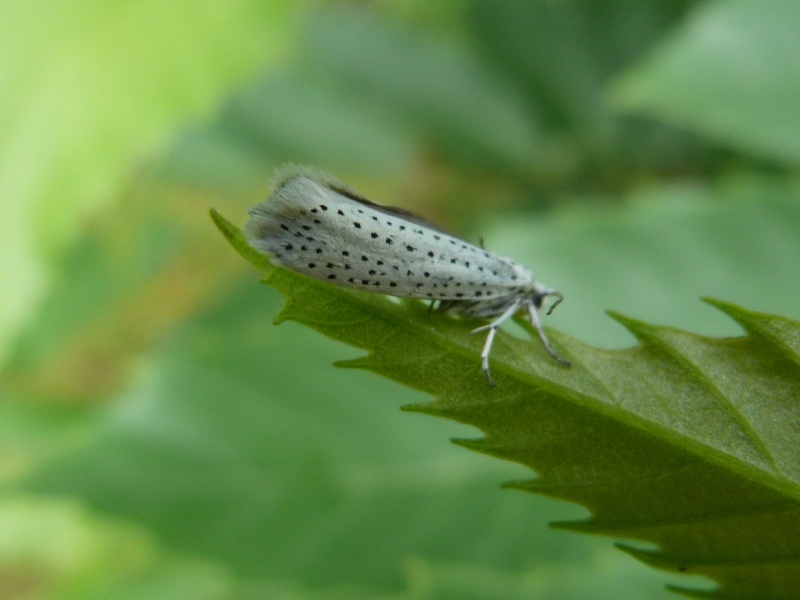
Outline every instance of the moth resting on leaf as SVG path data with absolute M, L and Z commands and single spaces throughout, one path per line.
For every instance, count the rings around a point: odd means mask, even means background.
M 537 283 L 529 271 L 511 259 L 497 255 L 445 232 L 407 211 L 375 204 L 331 176 L 308 169 L 294 167 L 279 171 L 271 198 L 250 209 L 250 219 L 244 230 L 249 244 L 285 268 L 334 285 L 382 294 L 434 301 L 433 312 L 493 320 L 472 332 L 489 331 L 481 355 L 482 368 L 490 383 L 494 385 L 489 366 L 489 357 L 498 329 L 519 311 L 525 311 L 548 353 L 565 367 L 571 364 L 556 353 L 542 327 L 538 312 L 547 297 L 554 297 L 547 315 L 563 300 L 561 293 Z

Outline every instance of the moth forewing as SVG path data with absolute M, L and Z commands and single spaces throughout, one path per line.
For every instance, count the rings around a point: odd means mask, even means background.
M 403 297 L 438 301 L 438 312 L 481 318 L 498 318 L 475 331 L 489 330 L 482 354 L 482 364 L 489 381 L 493 383 L 488 366 L 488 359 L 498 328 L 517 312 L 526 308 L 548 352 L 560 362 L 568 364 L 555 353 L 540 324 L 537 311 L 546 296 L 555 296 L 560 301 L 560 293 L 540 286 L 526 269 L 511 259 L 499 256 L 450 234 L 403 210 L 376 205 L 333 177 L 308 170 L 288 172 L 279 180 L 270 199 L 249 210 L 251 217 L 245 228 L 245 236 L 254 248 L 271 256 L 276 263 L 296 272 L 340 286 Z
M 272 256 L 278 264 L 301 273 L 342 286 L 405 297 L 438 300 L 477 300 L 519 295 L 531 281 L 530 276 L 510 259 L 502 258 L 454 236 L 409 220 L 403 215 L 376 209 L 375 205 L 355 199 L 306 176 L 295 176 L 282 183 L 271 198 L 250 211 L 251 219 L 246 228 L 246 236 L 255 248 Z

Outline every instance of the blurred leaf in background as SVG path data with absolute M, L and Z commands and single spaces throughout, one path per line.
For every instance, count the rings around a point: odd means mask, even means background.
M 670 597 L 661 587 L 668 577 L 650 570 L 598 540 L 547 530 L 545 522 L 580 517 L 580 508 L 496 488 L 501 481 L 528 476 L 525 470 L 449 446 L 446 438 L 473 436 L 471 428 L 397 412 L 397 406 L 426 398 L 365 373 L 335 370 L 330 363 L 359 354 L 293 324 L 271 325 L 279 300 L 228 248 L 206 220 L 210 204 L 243 221 L 246 207 L 263 199 L 269 174 L 281 162 L 303 162 L 329 169 L 374 200 L 415 210 L 530 266 L 541 280 L 564 291 L 568 299 L 549 323 L 593 344 L 616 347 L 632 342 L 602 311 L 610 307 L 637 317 L 712 334 L 736 334 L 731 325 L 695 299 L 710 295 L 799 318 L 797 149 L 800 91 L 796 89 L 800 15 L 790 2 L 570 1 L 327 2 L 61 3 L 40 1 L 1 5 L 0 230 L 0 353 L 3 359 L 0 456 L 6 491 L 0 510 L 0 591 L 7 598 L 613 598 Z
M 95 1 L 67 4 L 46 0 L 0 5 L 2 27 L 0 76 L 4 104 L 0 124 L 0 146 L 3 158 L 0 169 L 3 192 L 1 235 L 5 245 L 0 270 L 0 356 L 5 355 L 9 342 L 31 316 L 51 282 L 53 264 L 86 226 L 86 218 L 107 202 L 132 173 L 131 169 L 142 157 L 163 147 L 177 119 L 192 119 L 210 111 L 224 91 L 241 82 L 284 47 L 291 13 L 283 3 L 209 1 L 165 3 L 146 1 L 130 5 Z

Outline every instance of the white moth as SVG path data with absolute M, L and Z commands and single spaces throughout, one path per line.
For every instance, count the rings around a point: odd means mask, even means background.
M 571 364 L 556 353 L 542 328 L 538 313 L 545 298 L 554 297 L 547 315 L 564 299 L 561 293 L 536 283 L 529 271 L 511 259 L 499 256 L 445 232 L 404 210 L 376 205 L 331 176 L 308 169 L 293 167 L 278 172 L 272 196 L 249 211 L 251 217 L 244 230 L 249 244 L 287 269 L 339 286 L 401 297 L 431 300 L 435 303 L 434 312 L 494 320 L 472 332 L 489 331 L 481 354 L 482 368 L 490 383 L 494 385 L 489 366 L 489 357 L 498 329 L 519 311 L 525 310 L 548 353 L 561 364 Z

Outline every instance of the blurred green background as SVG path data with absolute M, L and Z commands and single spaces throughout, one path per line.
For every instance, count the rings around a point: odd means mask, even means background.
M 406 207 L 526 265 L 567 298 L 547 324 L 600 347 L 625 346 L 633 339 L 602 312 L 610 308 L 634 317 L 714 335 L 737 335 L 737 327 L 697 299 L 704 294 L 800 319 L 800 185 L 800 6 L 796 2 L 580 0 L 391 0 L 368 2 L 189 0 L 126 2 L 33 0 L 0 3 L 0 470 L 0 599 L 491 599 L 667 599 L 664 583 L 711 585 L 650 570 L 614 549 L 610 541 L 549 530 L 546 522 L 585 517 L 581 508 L 497 487 L 505 480 L 531 476 L 525 469 L 451 446 L 447 438 L 479 435 L 467 427 L 397 410 L 426 397 L 367 373 L 335 369 L 330 363 L 360 354 L 291 323 L 272 326 L 282 300 L 227 246 L 206 215 L 210 206 L 243 225 L 247 207 L 265 198 L 272 169 L 286 161 L 328 169 L 377 202 Z

